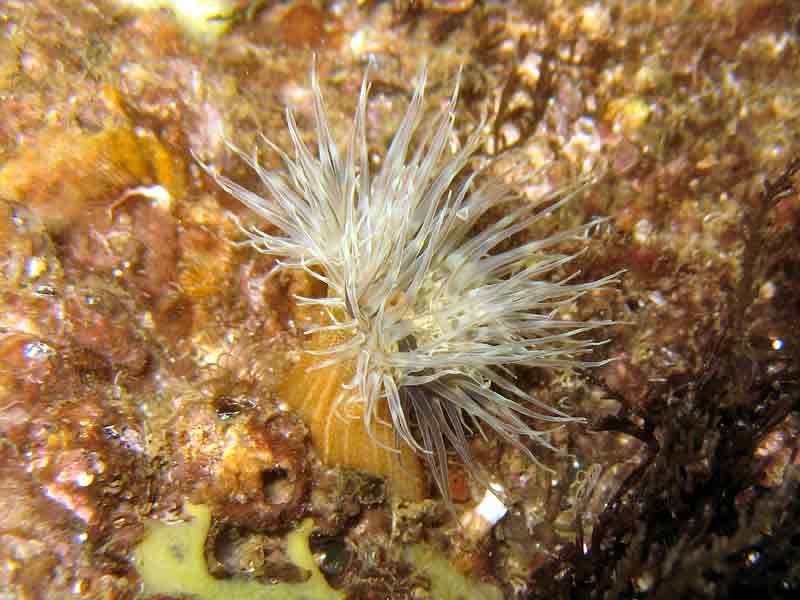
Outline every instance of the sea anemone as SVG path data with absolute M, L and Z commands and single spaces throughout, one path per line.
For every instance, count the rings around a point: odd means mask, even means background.
M 583 294 L 608 284 L 616 275 L 578 284 L 573 276 L 554 277 L 578 255 L 562 255 L 553 249 L 566 239 L 585 238 L 595 221 L 506 249 L 500 245 L 552 213 L 576 192 L 576 185 L 532 203 L 518 198 L 507 185 L 468 167 L 482 140 L 479 127 L 456 152 L 451 151 L 458 87 L 432 121 L 422 119 L 426 75 L 423 68 L 407 110 L 378 169 L 371 169 L 366 130 L 369 77 L 364 75 L 350 137 L 345 151 L 334 141 L 315 70 L 311 78 L 317 142 L 316 154 L 303 142 L 291 109 L 285 112 L 294 154 L 287 154 L 265 138 L 265 143 L 281 157 L 285 170 L 267 170 L 254 158 L 231 146 L 258 175 L 267 193 L 262 196 L 207 168 L 219 185 L 283 233 L 268 233 L 256 227 L 245 228 L 253 249 L 279 257 L 279 269 L 301 269 L 327 287 L 326 296 L 296 300 L 320 309 L 325 318 L 307 332 L 313 338 L 293 387 L 313 390 L 299 393 L 304 414 L 320 422 L 310 430 L 326 456 L 385 476 L 391 469 L 372 468 L 357 458 L 368 450 L 331 432 L 337 423 L 358 428 L 375 449 L 397 460 L 399 477 L 414 471 L 415 455 L 422 458 L 444 497 L 449 499 L 448 454 L 454 451 L 484 484 L 488 480 L 471 454 L 468 438 L 487 427 L 535 460 L 526 439 L 548 446 L 551 429 L 579 419 L 543 402 L 515 383 L 514 366 L 563 369 L 604 364 L 583 357 L 600 343 L 584 335 L 613 322 L 605 320 L 575 321 L 558 316 Z M 487 225 L 480 218 L 502 204 L 506 215 Z M 418 481 L 404 495 L 420 497 Z M 348 447 L 334 452 L 325 447 L 343 443 Z M 548 422 L 548 426 L 531 427 L 532 420 Z M 324 383 L 314 376 L 324 371 Z

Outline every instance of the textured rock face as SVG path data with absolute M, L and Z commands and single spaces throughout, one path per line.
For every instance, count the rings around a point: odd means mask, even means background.
M 424 598 L 432 593 L 428 579 L 410 567 L 403 546 L 423 539 L 448 552 L 454 564 L 500 586 L 508 598 L 685 594 L 724 598 L 736 591 L 796 592 L 798 447 L 799 199 L 794 171 L 779 179 L 800 142 L 798 13 L 795 2 L 756 0 L 629 2 L 620 1 L 231 3 L 227 33 L 210 46 L 188 38 L 168 11 L 129 13 L 112 2 L 35 2 L 6 2 L 0 28 L 0 515 L 0 591 L 16 598 L 134 597 L 139 583 L 130 559 L 145 517 L 174 519 L 187 499 L 210 506 L 213 520 L 206 554 L 215 576 L 294 581 L 299 575 L 283 558 L 285 532 L 304 516 L 314 516 L 319 532 L 311 541 L 328 579 L 354 597 Z M 335 139 L 346 140 L 366 59 L 374 60 L 372 96 L 367 108 L 370 162 L 379 165 L 411 95 L 421 56 L 427 57 L 430 106 L 444 105 L 459 67 L 463 81 L 452 147 L 459 148 L 483 118 L 487 140 L 476 156 L 496 156 L 490 175 L 524 183 L 517 188 L 522 203 L 594 171 L 605 176 L 558 215 L 519 234 L 511 246 L 606 215 L 579 262 L 581 282 L 627 268 L 620 291 L 584 295 L 569 317 L 627 320 L 595 357 L 619 357 L 594 375 L 518 370 L 516 383 L 543 401 L 592 421 L 553 432 L 549 440 L 570 458 L 538 450 L 539 467 L 493 437 L 472 436 L 471 452 L 508 494 L 508 515 L 491 529 L 473 516 L 484 491 L 455 463 L 448 478 L 456 515 L 437 500 L 393 504 L 378 480 L 322 466 L 314 454 L 301 419 L 282 405 L 278 391 L 306 343 L 304 332 L 318 317 L 295 298 L 326 294 L 306 273 L 271 273 L 275 260 L 231 243 L 243 239 L 238 226 L 257 222 L 201 172 L 190 152 L 252 189 L 259 184 L 225 147 L 225 138 L 249 150 L 263 131 L 280 147 L 290 147 L 283 110 L 292 106 L 302 136 L 313 141 L 312 100 L 307 75 L 314 52 Z M 277 157 L 264 151 L 261 163 L 277 167 Z

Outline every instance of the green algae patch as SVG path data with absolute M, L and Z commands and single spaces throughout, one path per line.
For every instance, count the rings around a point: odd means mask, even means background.
M 263 584 L 258 582 L 233 579 L 216 579 L 208 573 L 204 547 L 210 524 L 210 511 L 207 506 L 186 504 L 183 512 L 192 519 L 178 524 L 167 524 L 156 521 L 149 521 L 144 538 L 135 551 L 136 566 L 143 582 L 141 599 L 158 594 L 189 595 L 200 600 L 215 600 L 221 598 L 228 600 L 332 600 L 344 599 L 343 595 L 330 587 L 319 570 L 309 548 L 308 540 L 313 528 L 313 520 L 305 519 L 299 527 L 288 535 L 288 555 L 295 565 L 311 572 L 311 577 L 307 581 L 300 583 Z
M 502 593 L 496 586 L 486 583 L 477 582 L 466 577 L 455 569 L 455 568 L 441 552 L 425 544 L 417 544 L 407 549 L 407 557 L 414 566 L 416 571 L 429 579 L 431 586 L 431 597 L 437 600 L 502 600 Z

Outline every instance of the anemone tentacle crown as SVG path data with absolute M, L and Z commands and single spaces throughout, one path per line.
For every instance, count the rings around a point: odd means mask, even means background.
M 298 300 L 320 308 L 327 318 L 308 333 L 328 336 L 333 342 L 311 350 L 310 372 L 345 363 L 352 365 L 330 398 L 330 419 L 357 419 L 375 444 L 398 456 L 405 445 L 426 462 L 444 497 L 448 498 L 447 452 L 453 449 L 470 468 L 477 469 L 468 444 L 469 436 L 487 426 L 534 458 L 524 440 L 531 439 L 549 446 L 548 428 L 532 428 L 529 419 L 547 421 L 555 426 L 578 419 L 544 403 L 516 384 L 510 367 L 521 365 L 556 369 L 603 364 L 584 358 L 599 343 L 585 334 L 613 323 L 607 320 L 576 321 L 558 317 L 560 309 L 575 302 L 580 295 L 614 281 L 616 274 L 579 284 L 571 276 L 557 280 L 553 275 L 576 256 L 559 254 L 554 247 L 564 240 L 584 236 L 595 221 L 505 250 L 497 246 L 557 209 L 575 190 L 565 190 L 534 203 L 516 203 L 508 186 L 467 168 L 482 139 L 478 129 L 457 152 L 451 152 L 458 84 L 443 109 L 422 127 L 426 73 L 421 70 L 411 102 L 378 169 L 372 172 L 365 129 L 370 79 L 365 73 L 348 145 L 343 151 L 333 139 L 317 76 L 311 72 L 317 142 L 315 153 L 303 141 L 290 109 L 286 117 L 294 154 L 290 155 L 266 140 L 283 161 L 284 170 L 271 171 L 234 147 L 257 173 L 267 193 L 263 197 L 210 170 L 219 185 L 282 231 L 275 235 L 254 227 L 247 229 L 250 244 L 257 250 L 280 257 L 280 268 L 301 269 L 327 286 L 327 296 Z M 505 216 L 486 227 L 475 226 L 491 207 L 509 206 Z M 375 435 L 379 427 L 391 427 L 392 436 Z

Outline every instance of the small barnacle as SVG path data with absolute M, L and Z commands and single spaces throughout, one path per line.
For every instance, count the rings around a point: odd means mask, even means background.
M 282 387 L 284 399 L 306 419 L 322 459 L 329 464 L 344 464 L 386 477 L 395 495 L 415 499 L 425 496 L 423 460 L 445 499 L 449 497 L 447 459 L 450 452 L 456 453 L 481 481 L 488 482 L 470 452 L 467 438 L 488 428 L 535 460 L 526 439 L 549 447 L 549 428 L 531 428 L 528 418 L 547 422 L 551 428 L 579 419 L 542 402 L 514 382 L 512 369 L 519 365 L 558 369 L 605 364 L 584 358 L 599 342 L 584 335 L 613 322 L 602 320 L 576 321 L 559 317 L 560 308 L 571 306 L 579 296 L 615 280 L 616 274 L 585 283 L 554 275 L 576 257 L 553 250 L 561 241 L 584 237 L 596 221 L 503 250 L 501 244 L 557 209 L 575 193 L 574 187 L 507 211 L 505 216 L 483 228 L 476 225 L 491 208 L 510 205 L 516 197 L 506 185 L 466 169 L 482 140 L 478 129 L 457 152 L 451 153 L 458 85 L 439 114 L 422 128 L 426 73 L 422 70 L 408 108 L 379 168 L 373 173 L 365 130 L 370 78 L 364 76 L 349 143 L 343 152 L 333 139 L 315 71 L 311 73 L 317 141 L 316 154 L 305 145 L 290 109 L 286 115 L 293 156 L 265 141 L 282 159 L 285 169 L 273 172 L 231 145 L 258 175 L 268 195 L 257 194 L 206 167 L 219 185 L 283 232 L 273 235 L 255 227 L 246 231 L 255 250 L 280 257 L 280 268 L 300 269 L 326 285 L 326 296 L 296 299 L 322 312 L 324 321 L 311 328 L 307 350 Z

